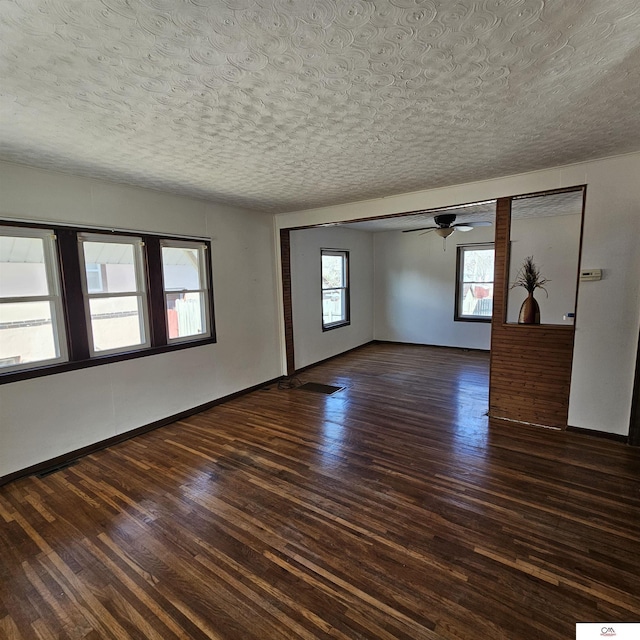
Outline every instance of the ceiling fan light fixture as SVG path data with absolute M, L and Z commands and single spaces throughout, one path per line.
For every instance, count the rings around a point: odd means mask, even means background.
M 455 229 L 450 227 L 445 227 L 447 228 L 439 228 L 434 230 L 436 234 L 445 239 L 454 233 Z

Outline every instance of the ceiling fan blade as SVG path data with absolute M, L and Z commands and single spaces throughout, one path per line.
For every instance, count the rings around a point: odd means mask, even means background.
M 437 229 L 437 227 L 433 227 L 422 231 L 424 232 L 419 234 L 420 235 L 424 235 L 433 231 Z
M 472 226 L 465 224 L 462 224 L 458 225 L 453 225 L 452 229 L 453 228 L 458 231 L 467 232 L 472 230 L 473 228 Z
M 422 228 L 405 230 L 401 231 L 404 233 L 408 233 L 421 231 L 432 230 L 437 228 L 439 227 L 425 227 L 427 228 Z
M 465 225 L 463 226 L 476 227 L 481 227 L 492 226 L 493 224 L 492 222 L 488 221 L 470 221 L 472 222 L 468 222 L 462 223 Z

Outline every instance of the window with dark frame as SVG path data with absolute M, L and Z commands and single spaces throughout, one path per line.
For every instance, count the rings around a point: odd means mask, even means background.
M 167 318 L 168 342 L 191 340 L 195 336 L 210 336 L 210 325 L 209 306 L 207 302 L 206 271 L 206 244 L 200 243 L 163 239 L 161 243 L 163 278 L 163 285 Z
M 39 366 L 44 366 L 65 362 L 68 358 L 56 238 L 52 228 L 31 228 L 2 226 L 0 230 L 0 375 L 8 371 L 19 371 Z
M 102 230 L 12 222 L 0 222 L 0 383 L 4 383 L 215 342 L 210 246 L 207 240 L 120 231 L 110 233 Z
M 456 281 L 455 314 L 454 319 L 458 321 L 491 322 L 493 310 L 493 292 L 495 251 L 493 243 L 484 243 L 486 244 L 459 245 L 457 249 L 457 274 Z
M 349 283 L 349 251 L 322 249 L 321 253 L 322 309 L 322 324 L 323 330 L 329 330 L 350 324 Z
M 150 346 L 147 297 L 146 292 L 143 261 L 143 243 L 141 237 L 80 233 L 78 237 L 83 277 L 83 292 L 91 356 L 126 351 Z

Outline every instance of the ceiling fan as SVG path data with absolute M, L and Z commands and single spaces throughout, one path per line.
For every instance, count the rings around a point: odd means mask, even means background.
M 491 226 L 493 224 L 488 221 L 477 221 L 454 224 L 456 218 L 456 214 L 441 214 L 434 216 L 434 221 L 437 226 L 426 227 L 424 228 L 404 230 L 403 233 L 422 232 L 427 233 L 431 231 L 435 231 L 437 235 L 445 239 L 456 231 L 469 232 L 475 227 Z

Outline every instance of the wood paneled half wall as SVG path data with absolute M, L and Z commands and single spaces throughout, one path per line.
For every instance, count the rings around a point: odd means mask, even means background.
M 492 321 L 489 414 L 491 421 L 512 421 L 563 429 L 567 428 L 568 410 L 575 326 L 546 324 L 530 325 L 506 323 L 507 296 L 509 287 L 509 271 L 511 206 L 512 198 L 502 198 L 497 201 L 496 219 L 494 305 Z

